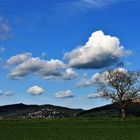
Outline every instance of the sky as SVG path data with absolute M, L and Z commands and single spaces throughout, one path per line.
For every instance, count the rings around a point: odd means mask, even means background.
M 0 3 L 0 81 L 0 105 L 19 103 L 30 104 L 50 104 L 74 108 L 79 108 L 88 109 L 110 103 L 110 102 L 103 99 L 92 99 L 90 98 L 92 94 L 96 93 L 96 88 L 94 85 L 95 76 L 106 67 L 114 65 L 120 62 L 123 62 L 126 69 L 133 70 L 139 70 L 140 50 L 140 37 L 140 20 L 139 16 L 140 10 L 140 0 L 1 0 Z

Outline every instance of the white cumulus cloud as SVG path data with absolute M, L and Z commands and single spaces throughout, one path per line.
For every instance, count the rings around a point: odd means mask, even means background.
M 43 93 L 44 91 L 45 90 L 41 87 L 36 85 L 34 86 L 33 86 L 27 89 L 27 93 L 31 94 L 32 95 L 39 95 Z
M 11 71 L 9 75 L 10 78 L 15 79 L 19 79 L 30 74 L 34 74 L 43 76 L 45 79 L 45 75 L 47 78 L 48 74 L 49 76 L 52 75 L 58 74 L 57 71 L 60 67 L 61 68 L 65 66 L 60 60 L 55 60 L 53 59 L 49 61 L 41 60 L 41 59 L 37 57 L 38 58 L 31 58 L 18 65 L 13 69 Z
M 6 62 L 6 65 L 16 65 L 21 63 L 29 59 L 30 57 L 31 59 L 32 54 L 30 53 L 21 53 L 23 54 L 18 54 L 9 58 Z
M 78 76 L 78 74 L 71 68 L 70 68 L 66 69 L 66 71 L 62 74 L 62 78 L 66 80 L 69 80 L 74 78 Z
M 60 91 L 55 93 L 55 97 L 58 98 L 70 98 L 74 97 L 74 95 L 71 90 L 67 90 L 65 91 Z
M 57 59 L 45 60 L 41 59 L 38 57 L 33 58 L 31 53 L 22 53 L 24 54 L 20 54 L 10 57 L 6 62 L 6 64 L 9 66 L 14 65 L 14 67 L 12 67 L 9 74 L 8 73 L 8 77 L 14 80 L 20 79 L 28 75 L 32 75 L 39 76 L 42 78 L 47 80 L 52 79 L 59 79 L 70 80 L 77 77 L 79 75 L 71 68 L 67 68 L 67 66 L 61 61 Z
M 103 31 L 97 31 L 93 33 L 92 34 L 89 38 L 88 42 L 83 46 L 75 49 L 70 52 L 66 52 L 64 55 L 64 58 L 68 60 L 70 68 L 71 67 L 80 68 L 87 69 L 85 68 L 89 69 L 92 68 L 97 69 L 112 65 L 117 62 L 121 57 L 126 56 L 130 54 L 130 52 L 129 50 L 125 50 L 123 46 L 121 45 L 120 44 L 119 38 L 113 36 L 107 35 L 104 34 Z

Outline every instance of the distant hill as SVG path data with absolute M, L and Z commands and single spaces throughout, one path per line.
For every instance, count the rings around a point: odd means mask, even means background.
M 80 109 L 72 109 L 64 107 L 49 105 L 27 105 L 20 103 L 21 104 L 16 104 L 10 105 L 0 106 L 0 118 L 69 118 L 74 117 L 78 114 L 84 110 Z
M 94 108 L 89 110 L 75 109 L 68 108 L 59 106 L 49 105 L 27 105 L 20 103 L 21 104 L 16 104 L 10 105 L 0 106 L 0 119 L 5 118 L 17 119 L 20 118 L 64 118 L 83 117 L 106 117 L 121 116 L 121 112 L 117 104 L 113 104 L 107 105 L 100 107 Z M 127 116 L 140 116 L 140 103 L 131 103 L 128 107 L 126 111 Z
M 121 110 L 119 109 L 117 104 L 116 103 L 114 104 L 106 105 L 104 106 L 95 108 L 81 112 L 78 114 L 77 113 L 77 117 L 110 117 L 117 116 L 121 116 Z M 126 115 L 129 116 L 140 116 L 140 103 L 133 103 L 129 104 L 129 105 L 126 110 Z

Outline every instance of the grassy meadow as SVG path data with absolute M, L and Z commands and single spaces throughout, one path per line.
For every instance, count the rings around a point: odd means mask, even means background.
M 139 140 L 140 138 L 140 118 L 131 118 L 123 120 L 120 118 L 101 119 L 101 118 L 85 118 L 81 119 L 62 119 L 42 120 L 1 120 L 0 123 L 0 140 Z

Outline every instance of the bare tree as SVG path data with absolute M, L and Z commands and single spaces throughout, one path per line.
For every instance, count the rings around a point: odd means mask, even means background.
M 139 97 L 140 89 L 140 72 L 138 71 L 128 71 L 122 68 L 118 68 L 114 69 L 109 69 L 104 72 L 100 73 L 97 79 L 96 78 L 96 82 L 98 89 L 98 96 L 96 97 L 102 97 L 107 99 L 111 99 L 113 103 L 118 103 L 118 104 L 120 108 L 122 113 L 122 117 L 126 117 L 126 115 L 125 110 L 128 105 L 135 99 Z

